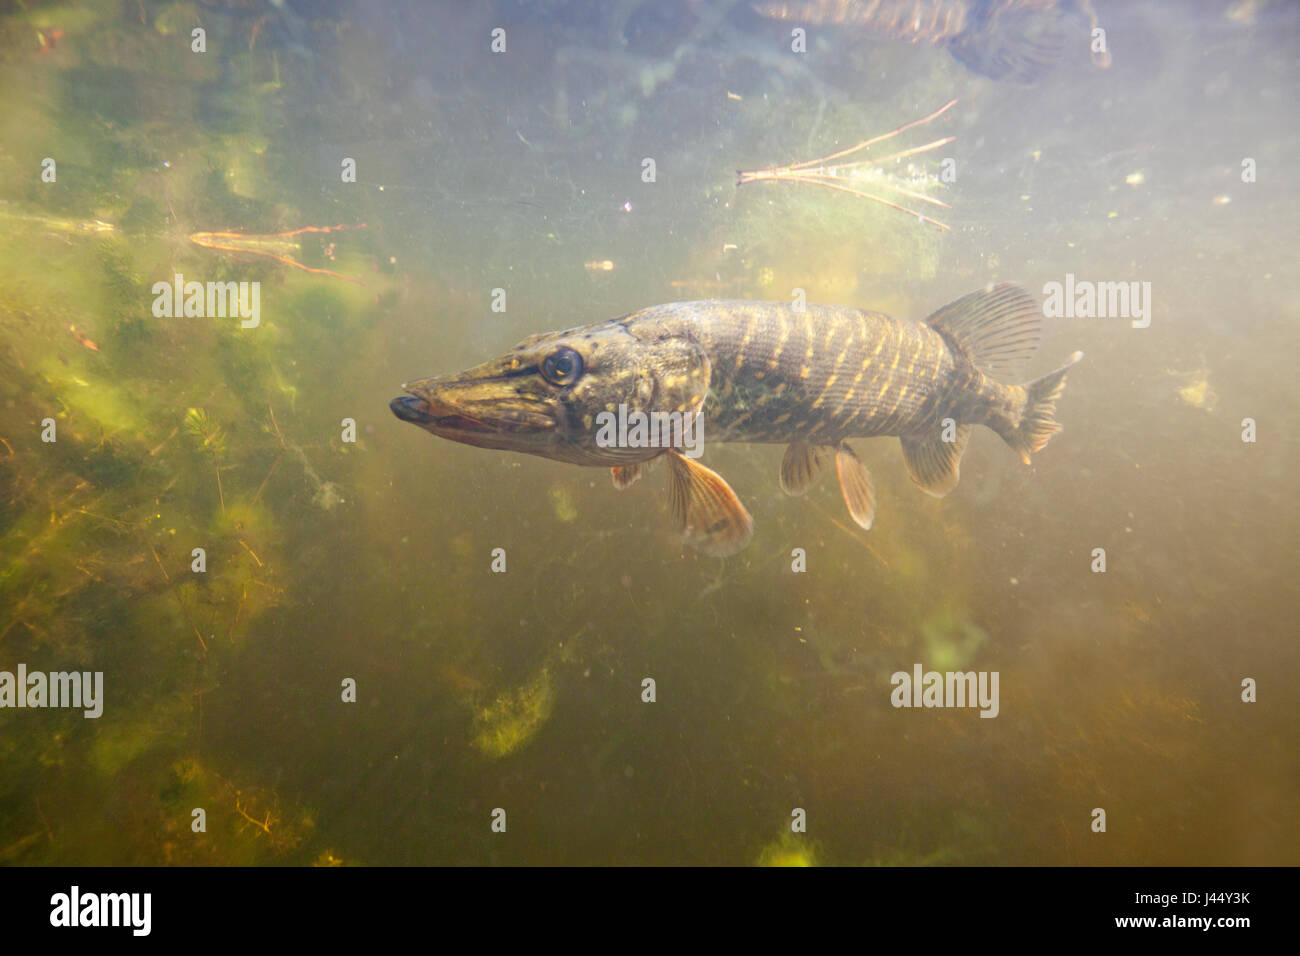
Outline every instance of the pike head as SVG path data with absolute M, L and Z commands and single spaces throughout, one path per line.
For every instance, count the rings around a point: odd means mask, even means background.
M 626 318 L 579 328 L 531 336 L 500 357 L 457 374 L 420 379 L 401 386 L 408 394 L 390 401 L 393 414 L 438 436 L 478 447 L 521 452 L 579 465 L 625 467 L 659 456 L 662 447 L 618 447 L 598 438 L 606 414 L 617 416 L 622 405 L 628 413 L 699 413 L 707 394 L 711 370 L 709 360 L 698 344 L 678 327 Z

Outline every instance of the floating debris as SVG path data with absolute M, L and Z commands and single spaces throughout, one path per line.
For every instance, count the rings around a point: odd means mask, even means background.
M 100 351 L 99 346 L 85 335 L 77 330 L 76 325 L 69 325 L 69 331 L 82 346 L 92 351 Z
M 937 180 L 910 167 L 906 185 L 900 184 L 899 178 L 881 168 L 884 163 L 893 162 L 931 151 L 954 141 L 956 136 L 948 136 L 920 146 L 902 150 L 882 157 L 836 162 L 896 136 L 909 129 L 929 123 L 950 109 L 959 100 L 953 99 L 929 115 L 901 126 L 890 132 L 863 141 L 854 146 L 817 159 L 769 169 L 738 172 L 737 186 L 755 182 L 788 182 L 822 186 L 876 202 L 916 217 L 921 221 L 946 231 L 951 227 L 923 214 L 860 188 L 883 189 L 915 200 L 944 208 L 952 208 L 948 204 L 916 190 L 938 184 Z
M 1179 397 L 1187 404 L 1202 410 L 1213 411 L 1219 397 L 1210 387 L 1207 379 L 1202 377 L 1179 390 Z
M 93 235 L 114 233 L 117 227 L 112 224 L 98 219 L 86 220 L 24 212 L 13 207 L 6 201 L 0 201 L 0 219 L 38 224 L 47 231 L 54 233 Z
M 229 231 L 201 231 L 188 234 L 188 241 L 201 248 L 266 258 L 312 274 L 326 275 L 365 286 L 365 281 L 330 270 L 306 266 L 293 257 L 300 251 L 300 235 L 323 234 L 366 228 L 366 222 L 355 225 L 309 226 L 280 233 L 245 233 Z M 83 220 L 25 212 L 11 208 L 7 202 L 0 201 L 0 219 L 36 223 L 49 232 L 90 236 L 113 234 L 118 231 L 114 224 L 97 219 Z M 326 257 L 333 258 L 333 243 L 326 247 Z
M 365 286 L 362 280 L 329 270 L 310 267 L 295 260 L 291 255 L 299 249 L 298 237 L 305 234 L 318 233 L 330 233 L 345 230 L 366 228 L 366 223 L 356 225 L 310 226 L 279 233 L 256 234 L 231 232 L 195 232 L 188 236 L 189 242 L 204 248 L 267 258 L 306 272 L 330 276 Z

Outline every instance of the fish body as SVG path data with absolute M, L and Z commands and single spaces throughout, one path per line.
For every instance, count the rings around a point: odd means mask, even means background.
M 755 11 L 767 18 L 813 25 L 829 25 L 865 27 L 892 38 L 914 42 L 923 41 L 942 43 L 964 34 L 978 8 L 987 5 L 976 0 L 783 0 L 753 4 Z
M 1036 80 L 1054 66 L 1072 35 L 1083 37 L 1083 26 L 1097 27 L 1097 19 L 1089 0 L 766 0 L 752 6 L 763 17 L 812 26 L 825 25 L 861 28 L 883 37 L 915 43 L 926 42 L 945 48 L 968 69 L 991 78 L 1027 83 Z M 1109 66 L 1109 57 L 1098 52 L 1093 59 L 1101 67 Z
M 954 383 L 955 363 L 941 336 L 929 327 L 854 308 L 812 305 L 796 311 L 787 303 L 732 300 L 711 300 L 661 305 L 630 317 L 633 322 L 657 325 L 678 335 L 696 337 L 714 369 L 705 408 L 709 439 L 728 442 L 787 443 L 796 439 L 832 446 L 847 438 L 897 434 L 927 428 Z
M 1062 368 L 1022 386 L 1004 384 L 993 377 L 1025 362 L 1036 351 L 1042 322 L 1040 305 L 1019 287 L 1004 284 L 966 295 L 918 323 L 855 308 L 737 300 L 704 300 L 655 306 L 606 322 L 531 337 L 498 359 L 455 375 L 424 379 L 403 385 L 408 394 L 389 403 L 398 418 L 455 441 L 489 448 L 520 451 L 581 465 L 611 467 L 616 487 L 627 487 L 656 459 L 668 460 L 674 522 L 693 544 L 710 554 L 731 554 L 748 544 L 753 522 L 725 480 L 694 459 L 688 435 L 702 433 L 704 441 L 788 444 L 780 475 L 782 488 L 793 496 L 807 491 L 823 460 L 832 458 L 850 515 L 865 529 L 874 521 L 875 495 L 869 473 L 846 442 L 857 437 L 897 436 L 912 480 L 931 495 L 944 496 L 957 484 L 961 457 L 974 425 L 984 425 L 999 434 L 1027 462 L 1060 427 L 1052 418 L 1068 369 L 1083 356 L 1076 352 Z M 666 440 L 635 440 L 634 430 L 615 432 L 610 425 L 637 417 L 667 425 Z

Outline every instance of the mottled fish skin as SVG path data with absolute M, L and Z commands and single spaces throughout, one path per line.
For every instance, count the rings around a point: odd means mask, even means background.
M 928 326 L 854 308 L 811 305 L 798 311 L 789 304 L 738 300 L 707 300 L 658 306 L 619 320 L 627 324 L 652 324 L 701 341 L 712 363 L 713 375 L 704 409 L 707 441 L 781 443 L 799 440 L 833 446 L 845 438 L 908 434 L 930 428 L 952 403 L 944 399 L 970 385 L 966 377 L 958 377 L 956 364 L 943 338 Z
M 967 27 L 968 13 L 974 4 L 969 0 L 794 0 L 783 2 L 753 3 L 755 11 L 767 18 L 813 25 L 840 25 L 865 27 L 897 39 L 941 43 L 964 32 Z

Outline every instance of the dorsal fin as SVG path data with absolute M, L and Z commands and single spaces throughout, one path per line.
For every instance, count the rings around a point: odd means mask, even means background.
M 993 376 L 1006 376 L 1022 367 L 1037 352 L 1042 328 L 1042 310 L 1040 304 L 1023 289 L 1011 283 L 1004 283 L 966 295 L 943 307 L 927 318 L 926 323 L 943 335 L 980 370 Z

